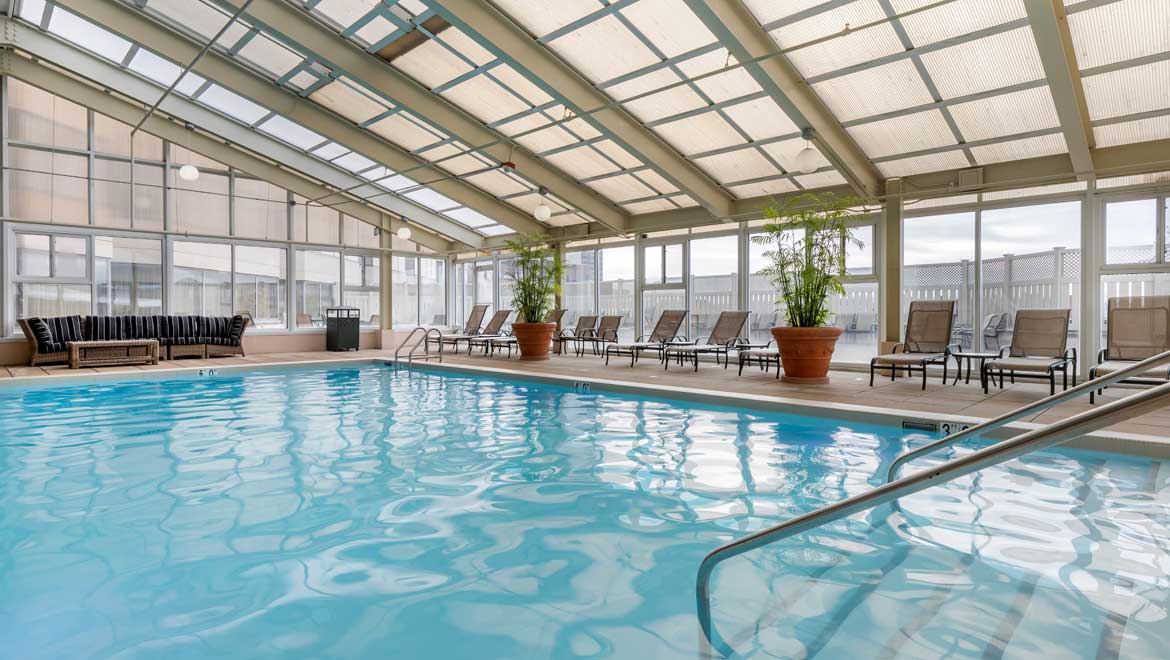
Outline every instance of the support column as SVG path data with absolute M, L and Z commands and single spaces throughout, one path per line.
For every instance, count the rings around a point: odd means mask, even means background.
M 885 342 L 896 342 L 900 340 L 901 326 L 902 252 L 902 225 L 904 212 L 903 199 L 903 181 L 899 178 L 892 178 L 885 181 L 885 199 L 883 203 L 882 250 L 882 285 L 881 336 L 884 342 L 880 349 L 884 353 L 888 351 Z
M 379 271 L 380 278 L 379 287 L 380 313 L 381 318 L 379 347 L 385 349 L 393 348 L 391 329 L 393 325 L 392 288 L 393 279 L 391 261 L 392 238 L 394 234 L 392 218 L 382 213 L 381 229 L 379 233 L 381 249 Z
M 1104 207 L 1100 199 L 1091 194 L 1086 196 L 1081 206 L 1081 222 L 1080 319 L 1079 330 L 1078 369 L 1082 378 L 1087 376 L 1088 369 L 1096 363 L 1096 356 L 1101 347 L 1100 336 L 1102 309 L 1099 270 L 1105 259 Z

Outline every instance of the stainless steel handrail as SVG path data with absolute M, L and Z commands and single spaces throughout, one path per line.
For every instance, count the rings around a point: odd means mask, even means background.
M 696 581 L 696 597 L 699 623 L 703 635 L 715 650 L 728 655 L 733 652 L 719 637 L 712 625 L 710 603 L 710 581 L 713 570 L 722 561 L 896 499 L 963 476 L 1066 441 L 1161 407 L 1170 403 L 1170 382 L 1011 438 L 935 467 L 921 471 L 760 531 L 722 546 L 709 553 L 700 565 Z
M 1065 401 L 1108 385 L 1114 384 L 1143 372 L 1153 367 L 1170 363 L 1170 350 L 1138 362 L 1116 372 L 1090 380 L 1056 394 L 1026 405 L 994 418 L 917 448 L 905 452 L 896 457 L 888 470 L 886 477 L 887 482 L 893 481 L 902 465 L 916 458 L 972 437 L 1001 427 L 1035 413 L 1045 410 Z
M 413 329 L 394 351 L 394 364 L 397 369 L 401 352 L 419 331 L 423 331 L 421 337 L 417 339 L 407 352 L 406 359 L 408 370 L 412 367 L 414 359 L 428 360 L 437 358 L 442 363 L 443 350 L 442 331 L 436 328 L 427 328 L 423 326 L 418 326 Z M 431 333 L 435 333 L 438 338 L 438 352 L 432 355 L 429 350 Z M 420 344 L 424 344 L 424 355 L 420 356 L 415 353 Z

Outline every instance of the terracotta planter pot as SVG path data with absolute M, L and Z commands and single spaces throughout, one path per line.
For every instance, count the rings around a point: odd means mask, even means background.
M 513 323 L 512 328 L 513 335 L 516 337 L 520 353 L 520 360 L 548 360 L 549 356 L 552 338 L 557 328 L 557 323 Z
M 772 327 L 771 333 L 776 342 L 781 358 L 784 373 L 782 380 L 795 383 L 814 384 L 825 384 L 829 382 L 828 373 L 835 345 L 843 330 L 837 327 L 817 327 L 811 328 L 789 327 Z

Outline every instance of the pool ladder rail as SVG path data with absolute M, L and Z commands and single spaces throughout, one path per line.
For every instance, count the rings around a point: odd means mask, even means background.
M 423 361 L 436 360 L 441 363 L 443 358 L 443 338 L 442 331 L 437 328 L 428 328 L 421 325 L 413 329 L 395 350 L 393 362 L 395 370 L 399 368 L 402 358 L 402 352 L 413 339 L 414 343 L 410 345 L 405 356 L 405 363 L 407 371 L 412 370 L 414 360 Z M 437 352 L 431 354 L 430 350 L 432 333 L 434 333 L 438 347 Z M 417 351 L 422 344 L 423 349 L 421 353 Z
M 1073 398 L 1138 375 L 1150 368 L 1170 363 L 1170 351 L 1154 356 L 1111 374 L 1097 378 L 946 437 L 905 452 L 896 457 L 887 472 L 885 484 L 741 538 L 713 550 L 701 561 L 696 580 L 696 602 L 702 637 L 714 650 L 724 655 L 730 655 L 734 652 L 720 637 L 712 625 L 710 599 L 710 580 L 715 567 L 724 560 L 814 529 L 828 523 L 1004 462 L 1063 443 L 1086 434 L 1141 415 L 1170 404 L 1170 383 L 1158 385 L 1127 397 L 1003 440 L 972 453 L 898 479 L 899 469 L 907 462 L 972 437 L 1004 426 Z

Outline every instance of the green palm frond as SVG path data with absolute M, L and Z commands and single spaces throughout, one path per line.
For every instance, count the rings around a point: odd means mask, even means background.
M 515 270 L 510 276 L 513 292 L 512 304 L 518 316 L 529 322 L 542 322 L 555 304 L 555 296 L 560 293 L 563 265 L 556 250 L 547 244 L 548 237 L 543 235 L 532 235 L 506 241 L 507 246 L 515 258 Z

